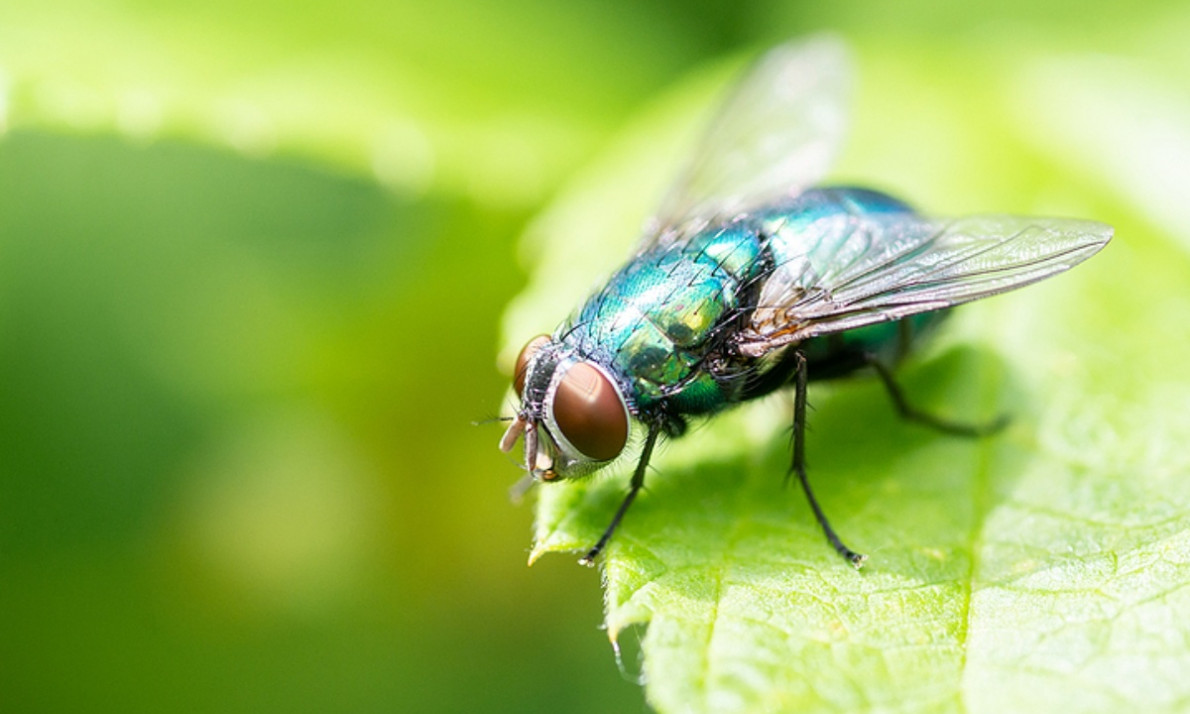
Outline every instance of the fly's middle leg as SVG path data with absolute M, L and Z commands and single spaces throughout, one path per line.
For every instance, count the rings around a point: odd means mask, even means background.
M 843 542 L 834 530 L 814 495 L 808 480 L 805 456 L 805 436 L 808 383 L 808 370 L 805 356 L 800 352 L 796 352 L 793 357 L 796 363 L 794 380 L 795 385 L 793 437 L 793 453 L 791 472 L 797 476 L 813 512 L 828 541 L 842 557 L 858 569 L 865 563 L 867 556 L 854 551 Z

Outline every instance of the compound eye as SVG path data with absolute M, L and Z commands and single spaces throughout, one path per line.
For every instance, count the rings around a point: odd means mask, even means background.
M 550 341 L 549 335 L 540 335 L 533 338 L 523 347 L 516 360 L 513 381 L 515 391 L 518 396 L 522 395 L 526 380 L 529 363 L 534 355 L 539 349 Z
M 628 416 L 622 397 L 604 373 L 587 362 L 578 362 L 567 370 L 557 387 L 553 401 L 554 420 L 563 436 L 586 457 L 599 462 L 614 459 L 625 447 L 629 431 Z

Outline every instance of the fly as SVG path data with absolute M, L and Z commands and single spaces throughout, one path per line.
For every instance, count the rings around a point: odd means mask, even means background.
M 641 488 L 657 440 L 682 436 L 690 418 L 710 415 L 790 386 L 794 395 L 792 468 L 826 537 L 837 552 L 858 569 L 866 558 L 842 542 L 819 505 L 807 479 L 805 452 L 806 400 L 808 382 L 844 376 L 866 367 L 876 372 L 902 416 L 950 433 L 978 436 L 997 430 L 1002 420 L 981 426 L 950 423 L 912 408 L 894 379 L 891 367 L 955 305 L 1015 289 L 1067 270 L 1099 251 L 1111 239 L 1112 227 L 1092 221 L 993 214 L 951 219 L 925 217 L 897 198 L 864 188 L 814 186 L 825 174 L 843 133 L 849 66 L 845 49 L 834 40 L 818 38 L 779 47 L 762 56 L 726 97 L 687 170 L 679 178 L 632 257 L 561 327 L 529 341 L 516 361 L 513 385 L 521 404 L 499 445 L 506 452 L 523 440 L 525 470 L 534 481 L 549 482 L 586 476 L 610 463 L 626 449 L 634 422 L 644 428 L 643 444 L 627 494 L 603 534 L 580 561 L 589 564 L 601 553 Z

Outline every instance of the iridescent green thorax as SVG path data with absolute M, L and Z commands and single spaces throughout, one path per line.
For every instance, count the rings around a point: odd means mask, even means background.
M 734 354 L 729 344 L 764 298 L 764 285 L 785 269 L 826 273 L 840 256 L 819 249 L 824 228 L 857 215 L 911 211 L 905 204 L 882 194 L 862 189 L 814 189 L 772 210 L 740 218 L 724 227 L 709 228 L 683 242 L 658 241 L 619 270 L 555 336 L 574 353 L 603 365 L 616 377 L 635 414 L 659 411 L 672 415 L 709 414 L 747 396 L 746 382 L 772 364 Z M 897 322 L 806 340 L 800 347 L 819 377 L 838 376 L 856 368 L 849 360 L 864 352 L 888 354 L 902 338 Z M 912 333 L 939 319 L 937 312 L 912 317 Z
M 725 329 L 740 306 L 747 285 L 762 267 L 760 238 L 754 227 L 741 223 L 705 233 L 677 247 L 658 246 L 629 263 L 611 278 L 605 288 L 590 299 L 570 326 L 562 331 L 564 342 L 574 345 L 577 351 L 607 365 L 625 380 L 625 390 L 635 408 L 647 410 L 664 399 L 669 410 L 678 413 L 704 413 L 718 409 L 731 397 L 702 364 L 729 335 Z

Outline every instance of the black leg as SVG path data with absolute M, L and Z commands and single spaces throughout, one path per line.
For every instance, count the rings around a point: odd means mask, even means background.
M 603 534 L 594 547 L 589 550 L 579 563 L 585 565 L 591 565 L 606 545 L 639 491 L 643 486 L 645 474 L 655 443 L 661 431 L 660 424 L 650 424 L 648 432 L 641 455 L 631 481 L 630 490 Z
M 944 433 L 971 438 L 986 436 L 998 432 L 1009 423 L 1008 415 L 1003 415 L 987 423 L 975 424 L 952 422 L 918 410 L 908 403 L 900 387 L 896 382 L 890 370 L 873 355 L 868 354 L 864 357 L 868 365 L 874 368 L 884 385 L 897 411 L 902 418 L 927 426 Z
M 794 419 L 793 430 L 793 457 L 791 469 L 798 477 L 813 512 L 827 539 L 839 554 L 858 569 L 862 566 L 867 557 L 852 550 L 836 534 L 818 503 L 809 484 L 805 464 L 805 439 L 806 411 L 808 384 L 808 370 L 804 355 L 797 351 L 794 358 L 797 363 L 795 373 Z

